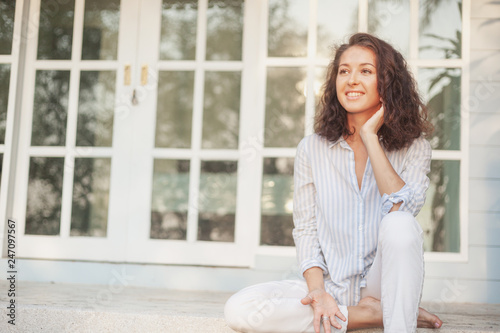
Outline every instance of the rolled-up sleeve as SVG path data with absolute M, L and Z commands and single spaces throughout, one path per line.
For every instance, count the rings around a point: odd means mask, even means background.
M 293 216 L 294 226 L 293 235 L 296 247 L 299 266 L 302 273 L 308 269 L 314 267 L 320 267 L 326 275 L 327 269 L 324 257 L 320 246 L 317 234 L 316 207 L 316 189 L 314 184 L 310 161 L 306 151 L 306 137 L 298 144 L 294 167 L 294 186 L 293 209 Z
M 424 204 L 426 195 L 426 191 L 429 185 L 430 181 L 427 175 L 430 171 L 430 167 L 432 150 L 428 141 L 422 138 L 415 140 L 408 150 L 404 159 L 403 167 L 399 175 L 406 185 L 395 193 L 391 193 L 390 195 L 384 194 L 381 199 L 382 208 L 381 209 L 382 215 L 388 214 L 394 204 L 402 202 L 399 210 L 411 213 L 416 216 Z

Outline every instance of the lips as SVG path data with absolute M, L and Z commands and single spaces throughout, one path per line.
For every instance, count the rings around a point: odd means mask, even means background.
M 351 91 L 346 93 L 347 97 L 359 97 L 363 95 L 364 95 L 364 93 L 356 91 Z
M 346 99 L 349 100 L 354 101 L 362 97 L 362 96 L 366 94 L 364 92 L 356 91 L 349 91 L 344 95 L 346 95 Z

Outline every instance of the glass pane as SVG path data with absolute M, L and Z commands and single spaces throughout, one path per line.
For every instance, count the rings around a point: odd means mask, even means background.
M 325 58 L 333 58 L 333 51 L 332 46 L 339 43 L 343 42 L 343 39 L 354 33 L 358 30 L 358 1 L 345 1 L 319 0 L 318 3 L 317 18 L 318 22 L 317 31 L 317 56 Z
M 265 158 L 264 161 L 261 206 L 261 245 L 271 245 L 294 246 L 294 242 L 292 234 L 293 226 L 293 219 L 292 215 L 293 209 L 293 178 L 294 158 Z
M 207 14 L 207 33 L 206 56 L 206 60 L 242 60 L 242 43 L 243 21 L 243 0 L 209 0 Z
M 5 144 L 6 119 L 7 117 L 8 103 L 10 80 L 10 64 L 0 64 L 0 144 Z
M 314 92 L 315 94 L 315 110 L 318 110 L 322 96 L 324 91 L 323 86 L 326 80 L 327 71 L 327 67 L 316 67 L 315 70 Z
M 198 232 L 198 240 L 229 242 L 234 242 L 236 199 L 237 177 L 237 162 L 223 161 L 202 161 L 201 167 L 199 201 Z
M 384 0 L 369 0 L 368 17 L 368 32 L 376 35 L 380 38 L 388 42 L 406 57 L 409 55 L 410 27 L 410 1 L 406 1 L 394 0 L 390 1 Z
M 112 146 L 114 106 L 115 102 L 115 85 L 116 75 L 114 71 L 82 71 L 80 78 L 79 109 L 78 110 L 77 135 L 76 144 L 79 146 Z
M 462 0 L 451 0 L 449 1 L 420 1 L 420 28 L 419 45 L 420 47 L 419 58 L 447 58 L 461 58 L 462 20 L 461 22 L 462 10 Z
M 190 160 L 154 160 L 153 187 L 151 209 L 151 225 L 150 238 L 157 239 L 167 239 L 186 240 L 188 203 L 189 201 L 189 182 Z
M 428 68 L 419 70 L 419 87 L 428 105 L 431 121 L 436 128 L 430 140 L 433 149 L 456 150 L 460 149 L 461 117 L 461 113 L 460 109 L 461 103 L 461 70 L 449 68 Z
M 16 0 L 0 0 L 0 54 L 11 54 L 12 50 L 13 33 L 15 14 Z
M 73 199 L 72 208 L 71 227 L 70 236 L 84 236 L 105 237 L 107 232 L 108 208 L 109 199 L 110 177 L 111 159 L 107 158 L 76 158 L 74 168 Z
M 180 71 L 176 72 L 164 71 L 160 71 L 158 85 L 157 115 L 156 124 L 156 138 L 155 147 L 182 148 L 189 148 L 191 145 L 191 136 L 193 103 L 194 79 L 194 72 L 190 71 Z
M 85 6 L 83 36 L 82 53 L 82 59 L 101 60 L 112 60 L 117 59 L 117 51 L 120 14 L 120 0 L 85 0 Z
M 0 186 L 1 184 L 2 175 L 3 163 L 3 153 L 0 153 Z
M 44 71 L 38 70 L 36 74 L 33 113 L 33 122 L 31 144 L 34 146 L 64 146 L 66 137 L 66 126 L 68 103 L 70 71 Z
M 64 158 L 40 157 L 32 157 L 30 161 L 28 189 L 27 194 L 27 208 L 26 215 L 25 234 L 48 235 L 57 235 L 60 231 L 61 205 L 64 164 Z
M 236 149 L 238 145 L 239 119 L 241 78 L 241 72 L 205 72 L 205 79 L 204 111 L 203 116 L 203 133 L 202 148 L 215 148 Z
M 265 147 L 296 147 L 304 135 L 305 106 L 306 94 L 306 73 L 304 69 L 300 68 L 268 68 L 267 75 L 266 109 L 265 124 Z
M 74 8 L 74 1 L 65 1 L 41 0 L 38 42 L 38 59 L 71 59 L 72 42 L 73 34 Z
M 443 161 L 433 160 L 431 163 L 431 171 L 429 175 L 431 182 L 428 190 L 425 204 L 417 218 L 424 232 L 424 247 L 426 251 L 449 252 L 460 252 L 460 224 L 459 205 L 460 183 L 460 161 Z
M 162 21 L 160 47 L 160 60 L 195 60 L 197 20 L 198 0 L 163 0 L 162 9 Z
M 299 0 L 291 0 L 287 1 L 279 0 L 269 0 L 268 54 L 269 57 L 303 57 L 307 55 L 308 17 L 309 19 L 309 1 Z

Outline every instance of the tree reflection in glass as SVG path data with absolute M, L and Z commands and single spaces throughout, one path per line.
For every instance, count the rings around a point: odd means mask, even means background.
M 447 1 L 439 0 L 420 0 L 420 31 L 419 42 L 420 48 L 419 57 L 429 59 L 440 59 L 461 58 L 462 36 L 462 0 L 451 0 Z
M 235 149 L 238 147 L 239 127 L 240 94 L 241 86 L 241 72 L 207 72 L 205 74 L 205 87 L 204 100 L 203 123 L 202 148 L 211 149 Z
M 85 0 L 84 24 L 83 33 L 82 56 L 82 60 L 113 60 L 117 58 L 118 35 L 120 15 L 120 0 Z
M 410 41 L 410 1 L 396 0 L 370 0 L 368 4 L 368 32 L 374 34 L 390 43 L 406 57 L 409 55 Z
M 3 153 L 0 153 L 0 187 L 1 185 L 2 174 L 3 164 Z
M 198 240 L 226 242 L 234 242 L 236 202 L 237 174 L 237 162 L 229 161 L 202 161 L 201 165 L 200 186 L 198 206 Z
M 198 8 L 198 0 L 163 0 L 162 7 L 162 20 L 160 46 L 160 60 L 195 60 L 196 42 L 197 18 Z
M 304 135 L 304 130 L 306 91 L 306 76 L 304 68 L 268 68 L 267 73 L 266 105 L 265 126 L 265 137 L 264 142 L 266 147 L 296 147 Z
M 108 147 L 112 145 L 114 105 L 115 101 L 115 84 L 116 74 L 112 71 L 82 71 L 80 75 L 80 84 L 76 146 L 106 146 Z
M 333 45 L 342 42 L 344 38 L 356 32 L 358 28 L 358 1 L 344 1 L 318 0 L 317 19 L 317 56 L 329 59 L 333 57 Z
M 269 7 L 268 32 L 268 57 L 303 57 L 307 56 L 307 47 L 309 2 L 302 0 L 269 0 Z
M 426 100 L 429 111 L 430 119 L 435 128 L 434 132 L 430 139 L 432 149 L 456 150 L 460 149 L 461 117 L 461 70 L 450 68 L 425 68 L 419 70 L 419 86 L 422 93 Z
M 207 12 L 207 24 L 206 59 L 222 61 L 227 60 L 241 60 L 242 56 L 243 10 L 244 12 L 244 2 L 241 0 L 209 0 Z
M 6 55 L 11 54 L 12 50 L 13 33 L 14 25 L 15 14 L 16 0 L 0 0 L 0 54 Z
M 156 123 L 156 138 L 155 146 L 169 148 L 189 148 L 191 144 L 193 102 L 194 80 L 194 71 L 160 71 L 159 75 Z
M 64 158 L 40 157 L 32 157 L 30 160 L 26 215 L 25 234 L 46 235 L 58 235 L 60 231 L 62 189 L 64 165 Z
M 76 158 L 74 165 L 73 200 L 72 204 L 71 225 L 70 236 L 78 236 L 106 237 L 107 232 L 108 208 L 109 198 L 111 158 Z
M 38 39 L 38 59 L 71 59 L 73 35 L 74 9 L 75 1 L 65 1 L 41 0 L 40 11 Z
M 449 252 L 460 252 L 460 222 L 459 205 L 460 183 L 460 161 L 451 161 L 433 160 L 431 164 L 431 170 L 428 176 L 431 181 L 427 194 L 426 202 L 417 218 L 424 232 L 424 247 L 426 251 Z
M 153 185 L 151 207 L 151 221 L 150 238 L 155 239 L 166 239 L 185 240 L 187 228 L 187 217 L 189 197 L 189 184 L 190 160 L 176 160 L 156 159 L 154 162 Z
M 261 204 L 261 245 L 295 246 L 292 234 L 293 226 L 293 219 L 292 215 L 293 209 L 293 178 L 294 158 L 264 158 Z
M 34 146 L 64 146 L 66 139 L 66 126 L 68 107 L 69 81 L 70 71 L 56 71 L 38 70 L 36 73 L 33 112 L 32 132 L 31 143 Z
M 10 64 L 0 64 L 0 144 L 5 144 L 5 136 L 7 115 L 10 80 Z

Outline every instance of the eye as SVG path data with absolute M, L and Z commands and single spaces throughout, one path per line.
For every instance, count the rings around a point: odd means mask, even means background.
M 364 74 L 370 74 L 373 72 L 369 69 L 362 69 L 361 73 L 362 72 Z
M 344 68 L 339 70 L 339 74 L 347 74 L 348 72 L 348 70 Z

